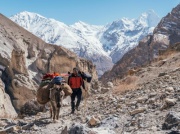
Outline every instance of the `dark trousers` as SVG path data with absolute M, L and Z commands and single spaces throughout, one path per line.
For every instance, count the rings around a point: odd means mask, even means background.
M 76 107 L 77 108 L 78 108 L 80 104 L 81 100 L 82 92 L 80 88 L 75 88 L 77 89 L 72 89 L 73 93 L 71 95 L 71 107 L 73 112 L 75 110 L 75 105 Z M 77 96 L 77 100 L 76 105 L 75 104 L 75 99 Z

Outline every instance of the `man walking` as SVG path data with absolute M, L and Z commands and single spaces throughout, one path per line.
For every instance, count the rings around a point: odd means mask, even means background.
M 71 87 L 73 92 L 71 96 L 71 106 L 72 110 L 71 112 L 72 114 L 75 112 L 75 108 L 78 112 L 79 110 L 79 106 L 81 101 L 82 93 L 80 86 L 81 88 L 81 86 L 85 89 L 82 77 L 81 76 L 78 72 L 78 69 L 77 68 L 73 68 L 73 73 L 69 76 L 68 81 L 69 86 Z M 75 99 L 77 96 L 77 101 L 75 106 Z

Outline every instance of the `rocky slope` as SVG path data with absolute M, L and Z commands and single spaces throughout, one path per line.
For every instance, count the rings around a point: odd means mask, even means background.
M 11 17 L 10 19 L 42 39 L 48 43 L 51 43 L 63 46 L 71 50 L 80 56 L 88 59 L 93 61 L 96 66 L 99 76 L 100 76 L 106 71 L 112 68 L 113 64 L 117 62 L 124 54 L 133 48 L 138 44 L 138 41 L 148 34 L 152 33 L 154 28 L 160 20 L 158 16 L 156 15 L 154 11 L 148 11 L 147 13 L 143 13 L 139 18 L 135 19 L 130 19 L 124 18 L 113 22 L 109 24 L 104 26 L 100 26 L 90 25 L 80 21 L 74 24 L 69 26 L 61 22 L 51 19 L 46 18 L 38 14 L 34 13 L 26 12 L 22 12 Z
M 35 98 L 36 91 L 39 83 L 41 80 L 43 74 L 49 72 L 54 72 L 65 73 L 72 70 L 72 68 L 77 66 L 80 69 L 91 74 L 95 80 L 97 78 L 97 74 L 96 69 L 92 62 L 78 57 L 76 54 L 62 47 L 45 43 L 44 41 L 32 34 L 15 23 L 1 14 L 0 15 L 0 75 L 1 90 L 0 112 L 0 117 L 7 117 L 7 116 L 11 117 L 16 115 L 14 108 L 18 111 L 24 104 L 26 102 L 30 100 Z
M 97 93 L 87 99 L 87 104 L 85 108 L 85 100 L 81 106 L 81 111 L 74 114 L 76 115 L 70 115 L 70 106 L 66 104 L 61 108 L 61 118 L 54 124 L 49 117 L 49 112 L 41 113 L 35 116 L 27 116 L 22 119 L 11 120 L 5 119 L 1 120 L 1 132 L 16 133 L 43 133 L 47 134 L 50 133 L 54 134 L 58 133 L 65 134 L 119 134 L 123 133 L 130 134 L 170 134 L 174 133 L 176 134 L 180 133 L 179 129 L 180 123 L 180 113 L 179 109 L 180 103 L 180 55 L 180 44 L 174 44 L 176 45 L 158 58 L 160 59 L 140 69 L 135 73 L 127 76 L 116 82 L 117 86 L 113 86 L 112 82 L 108 82 L 107 85 L 96 84 L 97 87 L 94 86 L 92 90 Z
M 123 56 L 124 57 L 115 64 L 117 65 L 114 65 L 111 71 L 107 72 L 102 76 L 102 80 L 105 81 L 106 81 L 107 78 L 111 79 L 112 81 L 117 78 L 121 78 L 124 74 L 126 74 L 129 69 L 136 68 L 144 65 L 150 62 L 151 62 L 151 60 L 157 57 L 162 51 L 167 49 L 170 45 L 172 45 L 177 42 L 180 42 L 179 34 L 180 30 L 179 28 L 180 24 L 179 22 L 180 20 L 180 16 L 179 12 L 180 10 L 180 5 L 176 6 L 171 12 L 162 19 L 153 32 L 153 35 L 149 35 L 144 38 L 139 42 L 138 46 L 131 50 Z

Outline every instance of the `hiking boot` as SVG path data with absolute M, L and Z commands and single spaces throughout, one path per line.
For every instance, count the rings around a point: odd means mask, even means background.
M 81 111 L 80 110 L 77 106 L 76 109 L 77 111 Z
M 74 114 L 75 111 L 73 110 L 72 109 L 71 114 Z

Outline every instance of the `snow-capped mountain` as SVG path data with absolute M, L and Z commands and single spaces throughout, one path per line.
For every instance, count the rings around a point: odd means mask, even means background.
M 90 25 L 80 21 L 72 25 L 67 25 L 63 23 L 56 20 L 47 18 L 42 16 L 38 14 L 25 11 L 15 15 L 9 18 L 29 31 L 41 38 L 48 43 L 60 45 L 65 47 L 73 51 L 80 56 L 88 59 L 93 61 L 96 66 L 99 76 L 100 76 L 106 71 L 112 68 L 113 64 L 117 61 L 127 52 L 133 48 L 138 44 L 138 41 L 148 34 L 151 33 L 159 21 L 159 17 L 152 11 L 148 11 L 147 13 L 143 13 L 138 19 L 130 19 L 124 18 L 120 20 L 112 22 L 112 23 L 104 26 L 100 26 Z
M 85 23 L 81 22 L 78 22 L 73 25 L 69 26 L 61 22 L 57 21 L 53 19 L 49 19 L 35 13 L 26 12 L 22 12 L 10 18 L 12 20 L 29 31 L 41 38 L 45 41 L 49 43 L 54 44 L 61 45 L 73 51 L 80 56 L 88 59 L 93 61 L 96 66 L 99 75 L 102 75 L 104 71 L 109 70 L 113 65 L 112 61 L 108 54 L 104 51 L 102 45 L 99 40 L 100 39 L 96 38 L 96 34 L 99 32 L 102 27 L 103 26 L 97 26 L 89 25 Z
M 133 49 L 126 53 L 121 60 L 118 61 L 108 73 L 104 73 L 101 77 L 101 81 L 105 83 L 106 81 L 107 83 L 110 79 L 112 80 L 125 76 L 130 70 L 128 69 L 137 68 L 135 69 L 140 68 L 145 65 L 147 65 L 153 63 L 153 60 L 158 58 L 161 55 L 166 53 L 164 53 L 168 48 L 169 50 L 168 51 L 174 48 L 178 50 L 178 46 L 180 41 L 180 4 L 178 4 L 175 8 L 174 7 L 170 13 L 169 13 L 164 17 L 163 17 L 153 31 L 153 34 L 147 36 L 140 40 L 137 46 Z M 146 24 L 152 23 L 151 24 L 155 23 L 151 21 L 155 18 L 152 16 L 147 19 L 146 19 L 148 14 L 143 14 L 142 18 L 139 19 L 139 22 L 145 22 L 140 20 L 147 20 Z M 176 63 L 178 63 L 177 60 Z M 179 49 L 180 51 L 180 46 Z
M 144 13 L 137 19 L 131 19 L 123 18 L 117 21 L 115 21 L 110 24 L 104 27 L 106 28 L 100 36 L 100 40 L 102 44 L 105 51 L 108 52 L 114 63 L 115 63 L 122 58 L 122 56 L 130 50 L 134 48 L 138 43 L 141 39 L 147 35 L 152 33 L 154 28 L 158 23 L 160 20 L 160 19 L 155 13 L 153 10 L 149 10 L 148 12 Z

